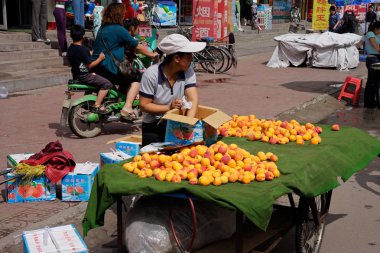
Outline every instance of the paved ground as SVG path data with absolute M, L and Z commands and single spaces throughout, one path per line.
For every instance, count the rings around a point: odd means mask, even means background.
M 328 123 L 337 122 L 359 126 L 358 121 L 366 125 L 370 123 L 359 119 L 365 118 L 363 109 L 351 109 L 334 98 L 335 84 L 342 83 L 347 75 L 362 77 L 367 73 L 363 62 L 357 68 L 348 72 L 342 72 L 330 69 L 299 68 L 273 69 L 265 67 L 265 62 L 269 60 L 271 52 L 240 57 L 238 68 L 226 75 L 215 75 L 201 73 L 198 75 L 201 104 L 216 107 L 229 114 L 255 114 L 259 117 L 271 118 L 275 117 L 300 119 L 304 121 L 317 122 L 340 109 L 342 113 L 328 119 Z M 12 153 L 37 152 L 51 141 L 60 140 L 65 148 L 73 154 L 77 162 L 91 161 L 96 163 L 99 159 L 98 154 L 109 150 L 113 145 L 106 145 L 107 141 L 132 133 L 138 133 L 141 129 L 123 124 L 115 123 L 106 126 L 102 135 L 92 139 L 77 139 L 67 127 L 62 129 L 59 125 L 61 106 L 65 89 L 64 85 L 11 95 L 7 100 L 0 100 L 0 147 L 1 153 L 0 164 L 6 165 L 6 155 Z M 332 215 L 326 230 L 322 252 L 379 252 L 380 248 L 376 244 L 376 237 L 379 233 L 379 207 L 375 207 L 380 185 L 378 173 L 374 164 L 367 169 L 351 178 L 349 182 L 337 189 L 331 210 Z M 21 252 L 20 235 L 23 230 L 73 223 L 81 231 L 80 223 L 87 203 L 64 203 L 57 200 L 52 202 L 17 204 L 0 203 L 0 252 Z M 92 252 L 115 252 L 115 233 L 116 227 L 114 210 L 110 209 L 106 215 L 106 225 L 89 233 L 86 242 Z M 294 246 L 293 239 L 288 239 L 278 247 L 276 252 L 293 252 Z M 376 129 L 379 123 L 377 110 L 369 110 L 371 126 Z M 349 116 L 345 119 L 342 115 L 350 115 L 355 110 L 358 122 L 352 122 L 355 117 Z M 344 231 L 357 231 L 358 227 L 366 232 L 349 234 Z M 343 231 L 344 236 L 340 236 L 338 231 Z M 378 131 L 372 133 L 378 135 Z

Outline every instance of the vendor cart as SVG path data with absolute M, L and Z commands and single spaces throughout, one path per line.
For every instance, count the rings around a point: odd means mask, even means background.
M 282 175 L 274 181 L 256 182 L 245 185 L 238 183 L 227 184 L 222 186 L 208 186 L 190 185 L 187 181 L 177 184 L 160 182 L 152 178 L 138 179 L 136 175 L 129 173 L 123 169 L 121 164 L 108 165 L 99 172 L 95 179 L 85 217 L 83 223 L 84 235 L 91 229 L 104 225 L 104 213 L 113 203 L 117 202 L 118 234 L 118 253 L 123 251 L 122 203 L 121 196 L 134 195 L 155 196 L 169 194 L 173 197 L 185 196 L 190 202 L 199 201 L 206 201 L 224 207 L 236 210 L 236 235 L 228 241 L 218 242 L 193 252 L 270 252 L 290 229 L 295 226 L 296 230 L 296 252 L 318 252 L 320 247 L 333 189 L 339 186 L 338 177 L 345 181 L 356 172 L 366 167 L 380 152 L 380 141 L 360 129 L 349 127 L 341 127 L 341 131 L 331 131 L 329 126 L 322 126 L 324 130 L 322 136 L 322 145 L 298 145 L 291 143 L 284 145 L 271 145 L 267 143 L 246 141 L 246 139 L 233 137 L 223 138 L 223 142 L 229 144 L 234 143 L 252 153 L 260 151 L 273 152 L 279 156 L 278 166 Z M 183 245 L 186 251 L 191 251 L 191 245 Z M 355 140 L 355 145 L 348 145 L 349 140 Z M 288 198 L 288 205 L 283 200 L 284 196 Z M 281 197 L 281 203 L 277 202 Z M 235 239 L 235 243 L 230 242 Z

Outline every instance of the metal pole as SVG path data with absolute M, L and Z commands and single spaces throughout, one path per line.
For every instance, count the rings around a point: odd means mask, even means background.
M 120 195 L 117 199 L 117 252 L 119 253 L 123 253 L 123 240 L 122 215 L 122 200 Z

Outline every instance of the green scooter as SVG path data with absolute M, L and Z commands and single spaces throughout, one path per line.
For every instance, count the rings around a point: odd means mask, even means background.
M 90 85 L 80 83 L 76 80 L 69 80 L 68 85 L 68 90 L 65 92 L 66 98 L 63 103 L 60 125 L 64 127 L 68 124 L 72 132 L 77 136 L 81 138 L 91 138 L 100 134 L 102 130 L 102 126 L 107 123 L 114 122 L 126 122 L 132 124 L 136 123 L 140 120 L 132 121 L 125 121 L 121 116 L 120 112 L 124 105 L 125 104 L 126 96 L 115 88 L 110 89 L 107 96 L 103 102 L 105 107 L 110 109 L 108 114 L 99 114 L 93 112 L 94 106 L 97 96 L 98 88 Z M 135 99 L 132 106 L 135 112 L 135 114 L 140 116 L 140 104 L 138 99 Z M 72 96 L 78 92 L 84 92 L 84 96 L 72 101 Z

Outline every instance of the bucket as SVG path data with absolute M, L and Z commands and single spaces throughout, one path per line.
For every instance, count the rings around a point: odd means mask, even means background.
M 7 91 L 6 87 L 0 87 L 0 99 L 4 99 L 8 97 L 8 89 Z

